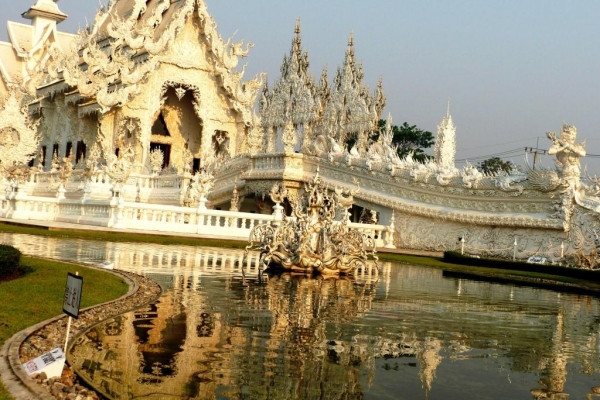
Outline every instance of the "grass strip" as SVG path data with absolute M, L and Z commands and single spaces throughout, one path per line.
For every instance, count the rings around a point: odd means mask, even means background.
M 121 278 L 103 271 L 78 265 L 22 256 L 21 264 L 31 271 L 25 275 L 13 280 L 0 282 L 0 344 L 6 342 L 11 336 L 20 331 L 52 317 L 62 314 L 63 296 L 68 272 L 74 273 L 78 272 L 83 278 L 81 309 L 119 298 L 128 292 L 128 284 Z M 4 386 L 0 383 L 0 400 L 12 398 Z
M 222 239 L 209 239 L 184 236 L 173 236 L 157 234 L 110 232 L 80 229 L 62 228 L 51 228 L 26 225 L 4 222 L 0 222 L 0 232 L 26 234 L 51 237 L 68 238 L 76 238 L 92 240 L 116 242 L 143 243 L 151 243 L 165 245 L 181 245 L 236 248 L 243 248 L 249 243 L 245 242 Z

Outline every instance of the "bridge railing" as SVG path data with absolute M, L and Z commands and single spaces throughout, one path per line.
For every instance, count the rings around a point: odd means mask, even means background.
M 51 221 L 100 226 L 123 229 L 192 234 L 222 237 L 238 240 L 248 240 L 251 229 L 260 224 L 278 224 L 284 216 L 277 212 L 272 215 L 174 206 L 132 202 L 125 201 L 124 197 L 114 197 L 109 200 L 98 200 L 62 199 L 47 197 L 32 196 L 16 191 L 7 191 L 1 205 L 0 216 L 4 218 L 26 220 Z M 393 247 L 393 228 L 380 225 L 350 223 L 351 227 L 374 239 L 378 246 Z

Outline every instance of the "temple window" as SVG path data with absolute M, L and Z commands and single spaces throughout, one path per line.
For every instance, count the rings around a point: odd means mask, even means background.
M 69 157 L 71 154 L 72 149 L 73 145 L 71 141 L 70 141 L 66 143 L 65 157 Z
M 43 145 L 45 146 L 41 146 L 40 153 L 40 159 L 42 169 L 44 166 L 45 168 L 45 160 L 47 152 L 47 146 Z M 40 163 L 38 163 L 38 167 L 40 167 Z
M 82 159 L 85 159 L 86 155 L 86 147 L 85 142 L 81 141 L 78 141 L 76 147 L 76 156 L 75 161 L 78 162 Z

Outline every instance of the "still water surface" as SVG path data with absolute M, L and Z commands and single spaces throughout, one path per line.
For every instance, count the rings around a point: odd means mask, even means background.
M 328 279 L 299 276 L 258 274 L 255 256 L 242 272 L 242 251 L 196 247 L 96 242 L 0 233 L 1 242 L 15 245 L 25 254 L 90 263 L 112 260 L 116 267 L 154 278 L 165 290 L 158 302 L 99 324 L 77 339 L 68 358 L 84 377 L 111 397 L 125 399 L 468 399 L 600 399 L 600 342 L 600 304 L 597 297 L 567 294 L 541 289 L 445 277 L 441 270 L 420 266 L 383 263 L 376 277 L 363 272 L 353 279 Z

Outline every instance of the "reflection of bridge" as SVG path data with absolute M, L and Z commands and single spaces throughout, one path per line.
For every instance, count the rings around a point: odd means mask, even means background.
M 110 261 L 114 263 L 115 268 L 139 273 L 164 274 L 170 275 L 177 271 L 183 270 L 191 276 L 198 276 L 204 273 L 214 273 L 241 274 L 243 268 L 246 274 L 257 274 L 261 265 L 258 260 L 259 254 L 252 251 L 244 262 L 244 251 L 235 249 L 201 247 L 193 246 L 175 246 L 135 243 L 104 242 L 74 239 L 63 239 L 26 235 L 0 233 L 0 237 L 4 243 L 11 244 L 18 248 L 25 254 L 45 258 L 77 261 L 85 263 L 98 264 L 104 261 Z M 377 274 L 373 274 L 373 264 L 369 263 L 366 268 L 361 268 L 356 272 L 357 277 L 368 279 L 377 279 Z

